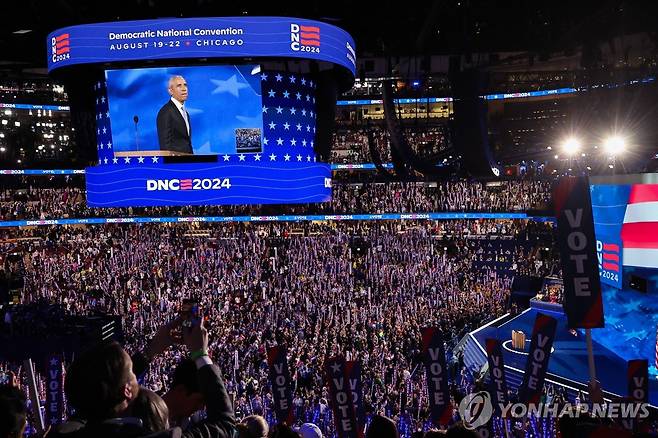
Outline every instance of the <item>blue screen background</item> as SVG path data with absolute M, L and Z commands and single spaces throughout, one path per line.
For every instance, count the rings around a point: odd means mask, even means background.
M 263 130 L 260 68 L 256 65 L 222 66 L 171 67 L 138 69 L 106 70 L 107 92 L 112 130 L 113 147 L 116 152 L 159 149 L 156 122 L 157 113 L 170 98 L 167 89 L 168 80 L 173 75 L 183 75 L 188 85 L 188 99 L 185 106 L 190 116 L 193 149 L 195 154 L 236 154 L 235 128 L 257 128 Z M 133 118 L 136 114 L 139 118 L 137 140 Z

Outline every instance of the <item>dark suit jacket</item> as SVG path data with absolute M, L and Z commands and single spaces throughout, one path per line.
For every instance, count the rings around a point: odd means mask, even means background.
M 185 120 L 176 106 L 170 99 L 166 104 L 162 106 L 157 115 L 157 127 L 160 150 L 166 150 L 185 153 L 193 153 L 191 141 L 192 128 L 188 113 L 188 122 L 190 125 L 190 133 L 188 136 Z
M 153 434 L 147 435 L 140 428 L 130 423 L 116 422 L 106 422 L 98 424 L 86 424 L 82 422 L 69 422 L 68 428 L 59 427 L 52 429 L 46 438 L 110 438 L 115 437 L 138 438 L 232 438 L 236 435 L 235 420 L 231 402 L 223 382 L 219 368 L 215 364 L 202 366 L 197 372 L 199 387 L 204 395 L 207 417 L 199 423 L 195 424 L 184 430 L 177 427 Z M 136 359 L 133 368 L 134 374 L 140 374 L 148 365 L 147 359 L 141 354 L 132 357 Z

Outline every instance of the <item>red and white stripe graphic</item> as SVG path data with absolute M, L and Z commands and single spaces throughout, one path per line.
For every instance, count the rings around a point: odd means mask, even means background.
M 303 25 L 300 26 L 301 34 L 301 39 L 300 43 L 303 45 L 320 46 L 320 28 L 315 26 L 307 26 Z
M 632 186 L 622 228 L 621 235 L 623 243 L 623 264 L 629 266 L 658 268 L 658 184 L 636 184 Z

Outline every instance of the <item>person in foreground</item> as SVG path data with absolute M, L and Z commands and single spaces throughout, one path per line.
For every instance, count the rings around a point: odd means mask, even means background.
M 72 438 L 101 438 L 113 436 L 134 437 L 233 438 L 236 428 L 232 406 L 217 366 L 213 364 L 207 353 L 208 337 L 206 329 L 198 323 L 183 331 L 183 339 L 197 368 L 197 375 L 207 411 L 207 417 L 184 431 L 178 427 L 165 430 L 167 413 L 165 409 L 160 409 L 162 421 L 148 421 L 148 427 L 143 427 L 146 417 L 153 418 L 153 413 L 148 413 L 140 418 L 127 416 L 132 410 L 134 414 L 141 411 L 132 409 L 134 401 L 143 406 L 163 406 L 160 397 L 153 393 L 149 393 L 147 398 L 139 397 L 140 389 L 135 376 L 131 358 L 119 344 L 115 342 L 96 347 L 75 360 L 69 369 L 65 383 L 66 394 L 71 404 L 86 422 L 85 426 L 66 436 Z
M 187 154 L 192 154 L 193 152 L 191 141 L 191 123 L 189 114 L 185 108 L 184 104 L 188 97 L 188 92 L 187 83 L 182 76 L 173 76 L 169 79 L 168 86 L 168 92 L 171 97 L 169 101 L 162 106 L 158 113 L 156 121 L 157 125 L 157 130 L 160 149 L 175 152 Z

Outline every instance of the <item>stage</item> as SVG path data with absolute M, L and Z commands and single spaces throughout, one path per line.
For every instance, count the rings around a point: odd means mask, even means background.
M 513 351 L 511 347 L 511 330 L 520 330 L 526 334 L 526 340 L 530 339 L 535 318 L 538 311 L 557 319 L 558 324 L 547 376 L 547 383 L 563 385 L 567 388 L 571 396 L 575 396 L 579 388 L 585 392 L 589 378 L 586 343 L 584 331 L 579 330 L 575 336 L 568 330 L 566 317 L 559 306 L 533 301 L 530 308 L 515 317 L 506 316 L 470 333 L 465 346 L 465 357 L 467 365 L 473 367 L 481 366 L 486 363 L 485 338 L 498 338 L 503 344 L 503 352 L 509 388 L 515 388 L 520 384 L 525 367 L 529 342 L 526 341 L 525 352 Z M 626 360 L 600 343 L 593 341 L 593 349 L 595 360 L 597 379 L 601 382 L 606 398 L 627 395 Z M 650 403 L 658 407 L 658 380 L 650 375 Z

